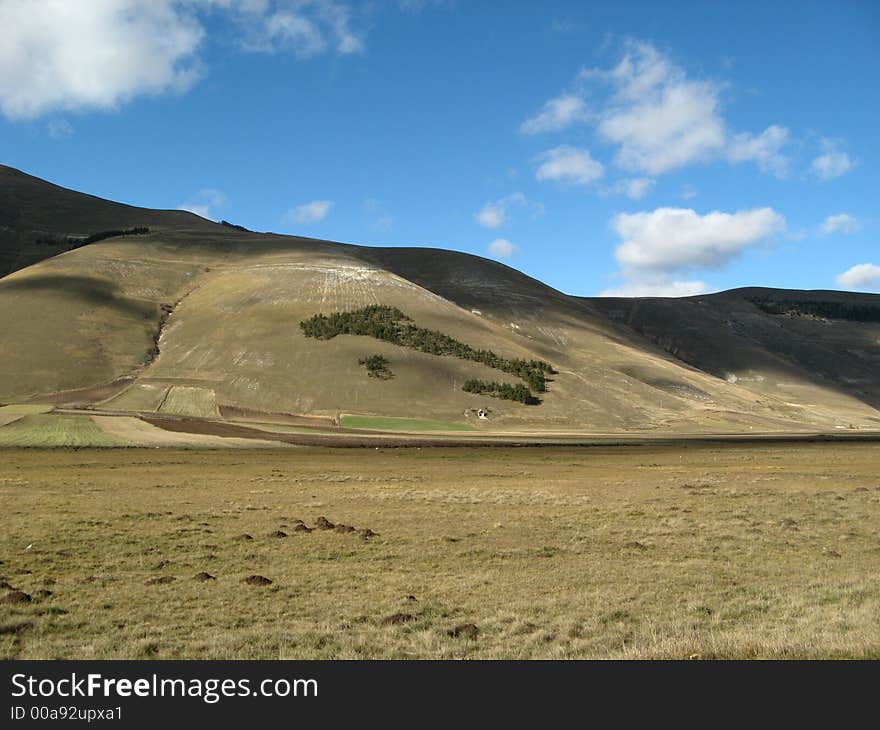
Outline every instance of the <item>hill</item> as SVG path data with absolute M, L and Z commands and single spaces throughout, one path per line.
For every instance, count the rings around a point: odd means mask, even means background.
M 0 288 L 0 334 L 0 403 L 36 402 L 130 415 L 146 414 L 254 421 L 321 417 L 337 425 L 343 415 L 415 418 L 497 431 L 533 433 L 651 431 L 664 433 L 822 430 L 880 427 L 880 316 L 880 295 L 750 289 L 684 299 L 584 299 L 564 294 L 503 264 L 459 252 L 421 248 L 371 248 L 306 238 L 256 233 L 210 222 L 189 213 L 136 208 L 57 187 L 10 168 L 0 167 Z M 344 334 L 324 340 L 306 336 L 299 323 L 315 315 L 358 309 L 370 305 L 397 308 L 418 328 L 439 333 L 474 350 L 490 351 L 500 360 L 544 361 L 554 368 L 536 406 L 463 391 L 466 380 L 522 385 L 522 378 L 474 359 L 435 354 L 367 335 Z M 393 378 L 371 378 L 359 359 L 383 355 Z M 105 231 L 115 234 L 90 243 L 84 242 Z M 490 410 L 486 421 L 474 415 L 480 408 Z

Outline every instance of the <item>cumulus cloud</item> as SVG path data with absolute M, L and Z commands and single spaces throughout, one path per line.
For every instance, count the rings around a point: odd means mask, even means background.
M 642 270 L 666 272 L 696 268 L 718 268 L 728 263 L 748 247 L 785 229 L 785 219 L 771 208 L 762 208 L 732 213 L 716 211 L 701 215 L 692 209 L 672 208 L 659 208 L 653 211 L 630 214 L 617 214 L 611 225 L 623 241 L 614 254 L 625 271 Z
M 698 161 L 710 160 L 722 147 L 724 142 L 723 126 L 716 112 L 717 100 L 708 85 L 690 84 L 662 89 L 655 98 L 614 112 L 601 122 L 598 132 L 609 141 L 620 146 L 615 158 L 618 165 L 625 170 L 645 172 L 656 176 Z
M 0 5 L 0 28 L 4 29 L 0 52 L 0 110 L 10 119 L 34 118 L 52 110 L 109 109 L 139 95 L 185 90 L 199 77 L 199 67 L 194 56 L 205 32 L 190 12 L 189 4 L 170 0 L 104 0 L 100 2 L 78 3 L 61 0 L 4 0 Z
M 618 215 L 612 219 L 612 228 L 622 240 L 614 252 L 621 269 L 623 283 L 619 288 L 606 290 L 603 296 L 684 296 L 702 293 L 707 290 L 704 282 L 685 279 L 682 275 L 696 269 L 722 268 L 751 246 L 785 229 L 785 219 L 769 207 L 730 213 L 715 211 L 702 215 L 691 209 L 659 208 L 653 211 Z
M 1 0 L 0 5 L 0 28 L 4 29 L 0 46 L 0 112 L 11 120 L 31 119 L 56 111 L 114 109 L 138 96 L 187 91 L 203 74 L 203 65 L 198 55 L 207 32 L 202 20 L 207 13 L 220 14 L 232 24 L 216 24 L 216 28 L 233 28 L 242 49 L 252 51 L 289 51 L 303 59 L 325 53 L 352 54 L 364 51 L 364 34 L 353 27 L 351 7 L 333 0 L 101 0 L 74 2 L 70 0 Z
M 294 221 L 301 224 L 310 224 L 319 222 L 325 219 L 333 205 L 333 201 L 323 200 L 316 200 L 297 206 L 286 213 L 284 217 L 285 221 Z
M 525 134 L 535 134 L 543 132 L 558 131 L 566 128 L 577 122 L 587 121 L 589 117 L 584 100 L 575 94 L 564 94 L 545 103 L 541 111 L 521 124 L 520 131 Z
M 821 233 L 825 235 L 830 235 L 835 233 L 850 234 L 857 232 L 860 228 L 860 224 L 856 218 L 846 213 L 841 213 L 828 216 L 820 226 Z
M 614 159 L 616 165 L 626 171 L 655 177 L 692 164 L 724 159 L 733 164 L 748 161 L 754 161 L 762 171 L 783 175 L 789 162 L 782 151 L 788 140 L 788 129 L 773 124 L 759 134 L 729 132 L 722 114 L 721 93 L 724 85 L 718 81 L 691 78 L 684 69 L 647 42 L 630 40 L 624 47 L 619 61 L 613 67 L 584 69 L 576 77 L 573 90 L 547 102 L 539 114 L 523 122 L 521 130 L 528 133 L 562 129 L 576 122 L 594 121 L 597 134 L 616 148 Z M 589 94 L 592 110 L 588 114 L 585 99 Z
M 719 87 L 712 82 L 689 80 L 684 71 L 648 43 L 632 42 L 617 65 L 609 70 L 586 70 L 579 77 L 586 82 L 595 79 L 610 85 L 612 94 L 598 126 L 599 135 L 619 146 L 615 161 L 624 169 L 658 175 L 693 162 L 707 160 L 723 149 L 725 142 L 725 127 L 719 112 Z
M 489 244 L 488 249 L 489 254 L 496 258 L 504 259 L 509 258 L 517 252 L 517 247 L 508 240 L 503 238 L 499 238 L 494 240 Z
M 536 172 L 536 178 L 540 181 L 550 180 L 572 185 L 588 185 L 604 176 L 604 166 L 592 157 L 588 149 L 562 145 L 546 151 L 537 158 L 540 164 Z
M 206 188 L 199 191 L 186 202 L 178 206 L 178 209 L 188 211 L 207 219 L 214 220 L 214 209 L 222 206 L 226 200 L 226 195 L 221 191 L 216 189 Z
M 869 289 L 876 290 L 880 290 L 880 266 L 870 263 L 863 263 L 852 267 L 838 276 L 836 281 L 846 289 L 862 290 Z
M 822 181 L 828 181 L 841 176 L 852 170 L 856 165 L 855 161 L 846 153 L 830 149 L 825 153 L 814 158 L 811 164 L 811 172 Z
M 474 219 L 482 226 L 488 228 L 499 228 L 508 222 L 511 208 L 518 207 L 531 209 L 533 217 L 538 217 L 543 214 L 544 208 L 543 204 L 529 201 L 523 193 L 517 192 L 494 201 L 487 202 L 480 211 L 475 214 Z

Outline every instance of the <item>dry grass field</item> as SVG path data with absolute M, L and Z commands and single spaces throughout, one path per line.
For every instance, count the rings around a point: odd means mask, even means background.
M 724 446 L 552 448 L 198 450 L 112 449 L 1 450 L 0 459 L 3 529 L 0 535 L 0 654 L 5 658 L 623 658 L 880 657 L 880 444 L 734 445 Z M 319 530 L 319 516 L 338 526 Z

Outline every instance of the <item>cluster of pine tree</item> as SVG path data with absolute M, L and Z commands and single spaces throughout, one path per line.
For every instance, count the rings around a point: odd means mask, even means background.
M 331 314 L 318 314 L 299 323 L 304 335 L 322 340 L 329 340 L 339 335 L 364 335 L 433 355 L 448 355 L 479 363 L 524 379 L 535 392 L 542 393 L 547 390 L 547 376 L 556 372 L 550 364 L 541 360 L 506 359 L 489 350 L 478 350 L 441 332 L 416 326 L 410 318 L 398 309 L 381 304 L 372 304 L 366 307 L 347 312 L 335 312 Z
M 464 383 L 463 390 L 467 392 L 521 402 L 527 405 L 538 405 L 540 402 L 527 387 L 521 384 L 512 385 L 507 383 L 493 382 L 483 381 L 475 379 L 469 379 Z
M 143 235 L 150 232 L 149 227 L 134 227 L 129 229 L 116 229 L 99 232 L 91 235 L 82 240 L 79 245 L 87 245 L 102 240 L 113 237 L 128 235 Z
M 130 229 L 118 229 L 99 232 L 83 238 L 69 237 L 65 239 L 49 237 L 36 238 L 36 243 L 44 245 L 57 246 L 65 246 L 69 251 L 107 238 L 125 235 L 140 235 L 149 233 L 150 229 L 146 227 L 135 227 Z
M 393 372 L 388 368 L 389 362 L 384 356 L 378 354 L 358 359 L 358 363 L 366 368 L 370 377 L 374 377 L 383 380 L 388 380 L 394 377 Z
M 880 322 L 880 306 L 850 302 L 812 301 L 783 301 L 761 298 L 750 298 L 749 301 L 763 311 L 775 315 L 802 316 L 809 316 L 865 322 Z
M 388 342 L 430 354 L 455 357 L 480 363 L 523 379 L 534 392 L 546 392 L 547 375 L 556 373 L 549 363 L 539 360 L 505 359 L 489 350 L 476 349 L 439 331 L 417 327 L 409 317 L 397 308 L 384 305 L 370 305 L 357 310 L 333 313 L 329 315 L 318 314 L 300 323 L 301 329 L 306 336 L 327 340 L 342 334 L 369 336 Z
M 221 220 L 220 225 L 244 232 L 252 232 L 245 227 L 241 225 L 234 224 L 225 220 Z

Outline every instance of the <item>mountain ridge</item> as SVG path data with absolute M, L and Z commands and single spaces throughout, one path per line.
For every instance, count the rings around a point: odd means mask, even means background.
M 568 295 L 497 261 L 440 248 L 374 247 L 240 230 L 183 212 L 132 207 L 58 187 L 14 169 L 0 167 L 0 261 L 15 270 L 0 273 L 0 305 L 8 324 L 0 338 L 6 357 L 0 365 L 0 401 L 68 399 L 64 392 L 100 390 L 101 399 L 78 396 L 79 404 L 95 409 L 218 417 L 223 407 L 334 417 L 344 412 L 389 416 L 412 415 L 442 419 L 459 418 L 478 406 L 493 408 L 491 428 L 532 429 L 685 431 L 868 427 L 880 425 L 880 324 L 762 311 L 749 298 L 772 297 L 784 304 L 804 300 L 880 308 L 880 295 L 749 287 L 680 299 L 585 298 Z M 328 342 L 306 341 L 297 325 L 312 315 L 379 303 L 399 308 L 420 325 L 507 358 L 542 359 L 558 369 L 540 406 L 523 406 L 461 391 L 467 379 L 517 381 L 481 365 L 412 351 L 367 337 L 347 335 Z M 148 234 L 115 236 L 67 251 L 39 248 L 38 237 L 81 235 L 144 225 Z M 395 377 L 387 382 L 371 382 L 356 361 L 374 353 L 390 359 Z M 123 383 L 109 398 L 102 389 L 115 382 Z

